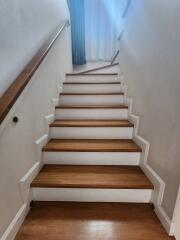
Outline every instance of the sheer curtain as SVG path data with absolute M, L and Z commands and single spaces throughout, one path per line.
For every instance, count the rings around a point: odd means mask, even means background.
M 76 65 L 82 65 L 86 63 L 85 43 L 85 17 L 84 15 L 85 11 L 84 0 L 68 0 L 69 10 L 70 10 L 71 22 L 72 43 L 72 56 L 73 64 Z
M 88 61 L 110 61 L 112 57 L 116 52 L 116 48 L 117 38 L 119 33 L 117 27 L 118 29 L 118 21 L 120 21 L 120 11 L 119 7 L 122 0 L 85 0 L 85 37 L 86 59 Z M 119 10 L 119 15 L 118 13 Z

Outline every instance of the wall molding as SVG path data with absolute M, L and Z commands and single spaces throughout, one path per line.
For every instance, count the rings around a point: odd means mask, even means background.
M 29 206 L 27 204 L 23 204 L 12 221 L 9 225 L 5 232 L 4 233 L 1 239 L 2 240 L 13 240 L 18 232 L 25 218 L 28 213 L 29 209 Z
M 57 90 L 58 94 L 62 93 L 63 89 L 64 88 L 60 85 L 57 85 Z
M 174 232 L 175 228 L 174 229 L 174 224 L 167 215 L 165 211 L 162 206 L 156 206 L 155 208 L 155 212 L 162 224 L 166 231 L 169 235 L 170 236 L 174 236 Z
M 139 116 L 137 116 L 132 113 L 133 103 L 133 99 L 131 98 L 127 98 L 127 93 L 128 89 L 127 85 L 123 85 L 125 100 L 125 104 L 127 104 L 129 108 L 128 119 L 134 124 L 134 128 L 133 139 L 140 147 L 141 145 L 142 151 L 140 165 L 140 166 L 146 175 L 154 185 L 154 190 L 152 196 L 151 202 L 154 204 L 155 212 L 157 216 L 161 222 L 166 231 L 170 236 L 174 236 L 174 225 L 171 219 L 170 219 L 165 211 L 162 206 L 162 202 L 164 194 L 165 188 L 165 183 L 163 180 L 154 170 L 148 163 L 148 156 L 150 147 L 150 143 L 146 140 L 140 136 L 138 134 L 140 120 Z M 124 75 L 123 78 L 124 80 Z
M 52 98 L 51 101 L 53 110 L 54 108 L 55 110 L 56 105 L 57 107 L 59 103 L 59 98 Z
M 49 139 L 49 135 L 48 134 L 44 134 L 43 136 L 36 141 L 35 142 L 35 147 L 36 157 L 36 161 L 39 162 L 41 167 L 42 167 L 42 161 L 43 163 L 42 158 L 42 150 L 43 146 L 47 143 Z
M 49 126 L 55 119 L 55 114 L 50 114 L 44 117 L 45 130 L 47 135 L 49 136 Z
M 180 232 L 179 228 L 180 218 L 180 185 L 179 187 L 178 193 L 177 197 L 174 211 L 172 221 L 172 230 L 174 230 L 174 234 L 177 240 L 180 240 Z
M 38 173 L 41 167 L 40 162 L 36 162 L 38 163 L 35 163 L 25 175 L 22 179 L 21 177 L 20 184 L 21 193 L 23 201 L 23 202 L 27 204 L 31 202 L 32 200 L 32 199 L 30 195 L 30 185 L 33 180 Z

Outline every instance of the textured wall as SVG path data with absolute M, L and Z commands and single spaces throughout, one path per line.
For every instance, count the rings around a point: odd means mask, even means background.
M 180 20 L 180 4 L 179 0 L 149 0 L 132 0 L 130 8 L 124 22 L 125 32 L 121 48 L 120 61 L 122 70 L 125 77 L 125 81 L 128 85 L 128 93 L 134 100 L 133 112 L 140 116 L 141 121 L 140 126 L 140 134 L 151 143 L 149 158 L 149 163 L 165 182 L 166 186 L 163 202 L 163 207 L 171 219 L 172 216 L 180 181 L 180 105 L 179 107 L 180 100 L 180 30 L 179 26 Z

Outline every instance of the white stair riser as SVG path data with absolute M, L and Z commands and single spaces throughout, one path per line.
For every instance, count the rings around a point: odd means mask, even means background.
M 66 93 L 112 93 L 121 92 L 121 85 L 119 84 L 65 84 L 63 87 L 63 92 Z
M 66 95 L 61 95 L 60 98 L 60 104 L 71 104 L 69 105 L 76 104 L 92 104 L 96 105 L 97 104 L 123 104 L 124 100 L 124 96 L 122 95 L 87 95 L 77 95 L 79 96 L 74 95 L 70 95 L 64 96 Z
M 88 119 L 100 119 L 98 120 L 105 119 L 127 119 L 128 117 L 128 109 L 75 109 L 71 108 L 73 109 L 56 109 L 55 115 L 56 119 L 83 119 L 81 120 Z
M 58 138 L 71 139 L 132 139 L 133 133 L 133 128 L 131 127 L 52 127 L 50 130 L 50 137 L 53 138 L 60 139 Z
M 34 201 L 68 201 L 89 202 L 124 202 L 145 203 L 149 203 L 151 200 L 152 190 L 146 189 L 100 189 L 80 188 L 33 188 L 31 189 L 32 195 L 32 197 Z
M 44 164 L 54 164 L 83 165 L 128 165 L 132 166 L 139 165 L 141 154 L 140 152 L 71 152 L 65 151 L 67 152 L 43 152 L 43 160 Z
M 103 75 L 97 76 L 93 75 L 95 76 L 83 75 L 84 76 L 80 75 L 76 75 L 78 76 L 66 76 L 66 82 L 90 82 L 95 83 L 99 82 L 97 83 L 108 82 L 119 82 L 118 76 L 109 76 Z

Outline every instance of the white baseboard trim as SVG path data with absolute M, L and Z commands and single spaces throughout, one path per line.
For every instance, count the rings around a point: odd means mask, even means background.
M 53 98 L 51 99 L 52 107 L 53 111 L 54 111 L 56 106 L 58 106 L 59 102 L 59 98 Z
M 36 157 L 36 161 L 42 164 L 43 160 L 42 162 L 42 150 L 43 146 L 47 143 L 49 139 L 49 135 L 48 134 L 44 134 L 42 137 L 35 141 L 35 145 Z
M 4 233 L 1 239 L 2 240 L 13 240 L 18 232 L 25 218 L 29 211 L 29 205 L 27 204 L 23 204 L 21 208 L 19 210 L 14 218 Z
M 169 235 L 170 236 L 174 236 L 174 229 L 175 231 L 174 225 L 173 223 L 167 215 L 165 211 L 162 206 L 158 206 L 156 207 L 155 208 L 155 212 L 162 224 L 166 231 Z
M 141 157 L 140 166 L 146 175 L 154 185 L 154 190 L 153 190 L 151 202 L 154 204 L 155 208 L 155 212 L 165 229 L 167 233 L 171 236 L 175 235 L 174 234 L 174 227 L 173 223 L 169 218 L 162 206 L 162 202 L 164 194 L 165 188 L 165 183 L 162 178 L 158 175 L 148 163 L 148 157 L 150 145 L 150 143 L 143 138 L 138 135 L 139 124 L 140 120 L 138 116 L 132 114 L 132 111 L 133 99 L 127 98 L 127 87 L 125 84 L 125 103 L 128 105 L 129 109 L 129 114 L 128 118 L 134 125 L 134 131 L 133 138 L 136 143 L 142 148 L 142 152 Z
M 50 131 L 49 126 L 55 119 L 55 114 L 50 114 L 44 117 L 45 128 L 46 134 L 50 135 L 49 134 L 49 129 Z
M 24 202 L 25 203 L 27 204 L 31 202 L 32 200 L 30 193 L 30 185 L 33 180 L 36 176 L 40 170 L 41 167 L 40 162 L 36 162 L 38 163 L 35 163 L 32 167 L 25 175 L 20 181 L 20 186 L 22 198 Z
M 172 220 L 172 228 L 171 226 L 172 232 L 174 229 L 174 235 L 177 240 L 180 240 L 180 230 L 179 226 L 180 220 L 180 187 L 179 185 L 179 189 L 177 197 L 175 206 Z
M 61 85 L 57 85 L 57 88 L 58 94 L 62 93 L 63 89 Z

